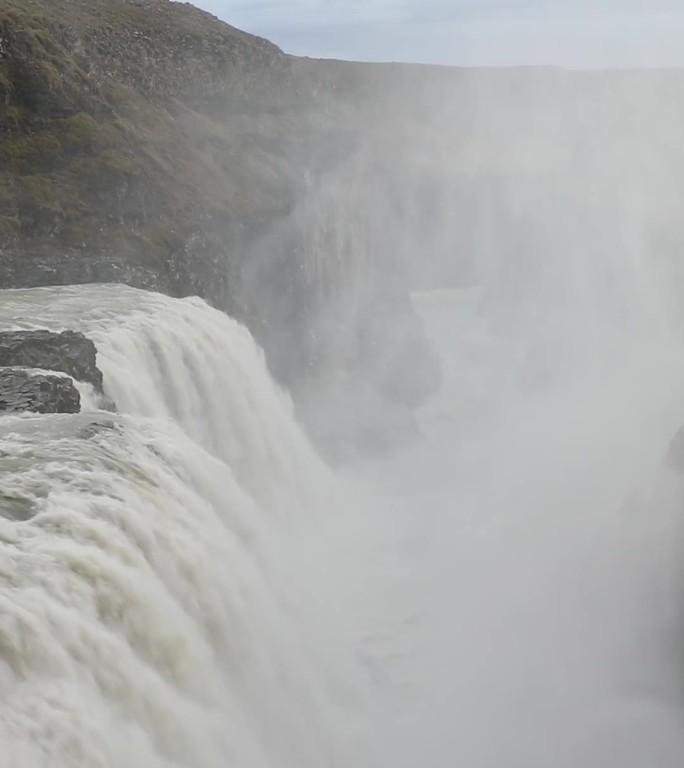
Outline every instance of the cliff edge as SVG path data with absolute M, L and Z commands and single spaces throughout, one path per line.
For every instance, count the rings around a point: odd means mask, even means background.
M 177 296 L 196 294 L 244 321 L 265 349 L 271 369 L 301 403 L 313 389 L 337 386 L 336 370 L 365 378 L 364 389 L 394 403 L 403 423 L 414 406 L 433 386 L 436 368 L 408 299 L 408 288 L 396 266 L 389 268 L 395 239 L 372 211 L 392 201 L 355 101 L 316 63 L 289 57 L 268 41 L 239 31 L 188 4 L 156 0 L 7 0 L 0 11 L 0 284 L 2 288 L 89 282 L 120 282 Z M 320 431 L 326 397 L 317 412 L 303 408 L 313 432 Z M 350 408 L 355 396 L 348 376 L 344 385 Z M 369 417 L 363 430 L 375 430 Z M 406 367 L 407 353 L 415 359 Z

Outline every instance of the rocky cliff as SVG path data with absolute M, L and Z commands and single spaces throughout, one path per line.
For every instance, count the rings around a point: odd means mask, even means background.
M 376 362 L 381 361 L 380 384 L 403 411 L 433 386 L 434 366 L 413 313 L 398 269 L 385 270 L 395 239 L 372 220 L 371 207 L 387 196 L 371 163 L 359 161 L 366 138 L 354 104 L 335 95 L 338 85 L 306 63 L 288 56 L 267 41 L 247 35 L 186 4 L 152 0 L 6 0 L 0 9 L 0 285 L 4 288 L 66 283 L 118 281 L 175 295 L 197 294 L 245 321 L 265 349 L 271 367 L 300 402 L 309 382 L 343 366 L 375 375 Z M 405 392 L 391 371 L 401 363 Z M 411 370 L 403 370 L 408 350 L 415 356 Z
M 176 295 L 198 294 L 244 321 L 264 347 L 273 372 L 292 390 L 298 407 L 316 433 L 331 430 L 323 415 L 333 407 L 344 425 L 362 397 L 363 429 L 372 443 L 396 416 L 395 428 L 409 427 L 410 411 L 434 386 L 439 375 L 408 298 L 408 289 L 494 278 L 491 292 L 502 307 L 516 282 L 514 264 L 531 253 L 543 261 L 551 243 L 566 249 L 565 231 L 594 227 L 596 221 L 636 220 L 632 192 L 647 189 L 658 203 L 638 214 L 648 220 L 647 235 L 676 252 L 670 225 L 678 215 L 678 187 L 670 182 L 684 154 L 673 153 L 663 174 L 662 148 L 678 146 L 684 78 L 675 73 L 570 73 L 549 69 L 477 70 L 401 65 L 372 65 L 294 58 L 266 41 L 239 31 L 190 5 L 162 0 L 4 0 L 0 12 L 0 285 L 4 287 L 115 280 Z M 629 163 L 635 170 L 628 185 L 615 181 Z M 605 223 L 595 242 L 611 242 Z M 540 200 L 549 212 L 542 217 L 535 215 Z
M 226 302 L 240 237 L 287 205 L 284 179 L 275 156 L 258 146 L 259 120 L 249 120 L 249 113 L 275 110 L 285 58 L 274 46 L 228 27 L 188 5 L 165 2 L 9 0 L 0 12 L 0 216 L 0 235 L 3 252 L 3 284 L 121 280 L 172 293 L 200 293 L 216 303 Z

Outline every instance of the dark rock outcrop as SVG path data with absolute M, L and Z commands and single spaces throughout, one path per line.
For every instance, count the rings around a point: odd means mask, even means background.
M 0 369 L 0 413 L 7 412 L 68 413 L 78 413 L 80 409 L 80 396 L 71 379 L 63 376 L 33 373 L 19 369 Z
M 97 350 L 93 342 L 80 332 L 68 331 L 57 333 L 46 330 L 34 330 L 30 331 L 16 331 L 0 333 L 0 367 L 31 368 L 62 372 L 79 381 L 92 384 L 98 392 L 102 392 L 102 374 L 96 363 Z
M 74 384 L 74 380 L 92 385 L 100 399 L 102 408 L 114 411 L 115 407 L 102 391 L 103 377 L 96 363 L 96 348 L 93 342 L 80 332 L 66 331 L 59 333 L 43 330 L 9 331 L 0 333 L 0 412 L 77 413 L 81 407 L 80 395 Z

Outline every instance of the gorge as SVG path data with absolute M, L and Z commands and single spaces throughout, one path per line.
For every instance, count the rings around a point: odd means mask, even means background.
M 0 0 L 0 765 L 10 768 L 416 768 L 680 767 L 684 750 L 682 455 L 684 337 L 681 201 L 684 74 L 678 71 L 568 71 L 547 67 L 478 69 L 304 59 L 226 24 L 191 5 L 167 0 Z

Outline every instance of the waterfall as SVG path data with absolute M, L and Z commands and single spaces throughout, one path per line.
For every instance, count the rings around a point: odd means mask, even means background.
M 189 767 L 299 768 L 349 765 L 348 753 L 364 738 L 361 715 L 367 684 L 355 657 L 350 595 L 361 586 L 364 553 L 345 536 L 340 520 L 353 515 L 337 482 L 316 456 L 294 420 L 288 399 L 271 380 L 262 355 L 244 327 L 197 299 L 178 300 L 121 286 L 82 286 L 0 292 L 0 327 L 83 330 L 96 344 L 106 392 L 117 404 L 117 414 L 86 410 L 74 415 L 25 415 L 3 417 L 0 444 L 0 764 L 9 768 L 121 766 L 126 768 Z
M 637 259 L 606 292 L 568 294 L 550 338 L 561 343 L 542 377 L 531 364 L 511 365 L 513 333 L 502 336 L 483 310 L 483 289 L 423 292 L 413 300 L 444 363 L 445 387 L 418 415 L 426 440 L 384 459 L 365 459 L 335 474 L 318 458 L 294 418 L 288 397 L 271 379 L 263 356 L 244 327 L 195 298 L 179 300 L 115 285 L 0 291 L 0 329 L 80 329 L 96 343 L 106 391 L 118 412 L 99 411 L 91 395 L 78 415 L 5 415 L 0 421 L 0 766 L 79 768 L 415 768 L 502 768 L 679 766 L 684 749 L 681 600 L 684 480 L 662 465 L 670 440 L 684 420 L 684 363 L 678 327 Z M 590 271 L 572 285 L 596 284 L 591 259 L 562 269 Z M 532 333 L 519 335 L 524 348 L 539 342 Z

